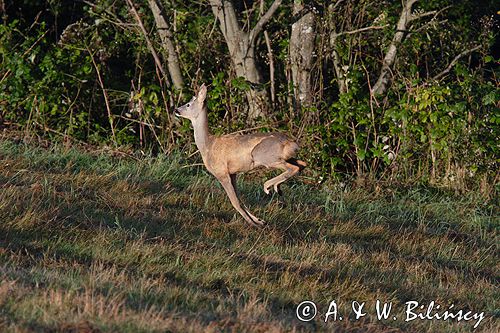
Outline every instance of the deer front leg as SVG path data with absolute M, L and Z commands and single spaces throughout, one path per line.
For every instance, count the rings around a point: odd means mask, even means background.
M 225 190 L 233 206 L 250 225 L 255 226 L 261 226 L 265 223 L 263 220 L 259 219 L 250 213 L 245 210 L 241 205 L 237 196 L 235 188 L 233 185 L 232 177 L 228 175 L 221 177 L 217 177 L 221 184 Z
M 250 213 L 246 207 L 243 207 L 243 210 L 249 215 L 252 220 L 261 225 L 265 224 L 266 222 L 263 220 L 258 218 L 251 213 Z M 232 185 L 237 196 L 239 194 L 237 186 L 237 175 L 235 174 L 230 174 L 231 182 Z

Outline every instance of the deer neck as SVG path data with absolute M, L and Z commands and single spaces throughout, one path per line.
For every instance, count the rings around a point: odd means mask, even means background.
M 209 147 L 211 140 L 211 136 L 209 132 L 208 124 L 207 111 L 205 108 L 193 122 L 193 125 L 195 142 L 203 158 L 208 154 Z

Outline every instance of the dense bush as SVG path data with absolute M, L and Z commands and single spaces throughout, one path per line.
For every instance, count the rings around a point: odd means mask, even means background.
M 329 5 L 306 5 L 304 11 L 314 13 L 316 36 L 311 73 L 312 103 L 299 106 L 293 96 L 294 85 L 291 79 L 290 28 L 301 16 L 283 3 L 266 26 L 266 38 L 260 36 L 256 43 L 256 52 L 265 84 L 258 89 L 274 90 L 271 104 L 265 116 L 250 122 L 246 117 L 247 108 L 246 92 L 255 88 L 252 83 L 236 75 L 224 38 L 208 4 L 163 2 L 163 13 L 171 27 L 185 86 L 182 92 L 172 86 L 167 77 L 162 77 L 151 53 L 151 48 L 156 50 L 164 63 L 166 58 L 147 1 L 133 1 L 151 42 L 146 40 L 126 2 L 99 1 L 95 6 L 89 3 L 27 0 L 23 1 L 0 1 L 3 16 L 0 28 L 0 121 L 10 126 L 17 125 L 29 132 L 43 133 L 48 136 L 76 139 L 97 144 L 102 143 L 157 148 L 167 152 L 191 143 L 189 124 L 175 121 L 171 118 L 172 109 L 190 96 L 201 82 L 210 83 L 209 102 L 211 128 L 218 134 L 250 127 L 260 130 L 286 129 L 299 138 L 305 149 L 303 154 L 317 174 L 325 178 L 345 174 L 406 180 L 412 179 L 450 184 L 458 181 L 465 188 L 468 182 L 483 177 L 498 183 L 500 123 L 498 77 L 498 36 L 494 34 L 497 24 L 493 1 L 483 1 L 480 7 L 473 1 L 434 1 L 417 3 L 413 12 L 418 19 L 398 47 L 398 55 L 392 68 L 389 87 L 382 95 L 370 93 L 380 71 L 382 59 L 397 31 L 396 26 L 401 10 L 400 2 L 374 1 L 346 1 L 335 10 L 343 15 L 333 16 Z M 234 2 L 242 25 L 251 27 L 257 21 L 260 1 Z M 333 69 L 334 60 L 341 65 L 341 75 Z M 371 26 L 376 27 L 355 34 L 355 30 Z M 274 73 L 271 78 L 269 64 L 272 58 Z M 332 45 L 332 31 L 338 34 Z M 269 8 L 272 1 L 266 1 L 264 8 Z

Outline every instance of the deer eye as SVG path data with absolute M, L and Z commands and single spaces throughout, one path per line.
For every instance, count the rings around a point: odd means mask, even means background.
M 187 103 L 187 104 L 188 109 L 191 105 L 191 103 Z

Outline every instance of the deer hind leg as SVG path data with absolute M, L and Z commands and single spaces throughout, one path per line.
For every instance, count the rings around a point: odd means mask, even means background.
M 283 173 L 269 180 L 264 183 L 264 193 L 269 194 L 271 186 L 273 187 L 276 193 L 279 193 L 279 185 L 291 177 L 298 173 L 301 169 L 301 167 L 295 164 L 291 163 L 287 161 L 283 161 L 271 166 L 285 171 Z
M 236 187 L 236 179 L 235 175 L 229 175 L 221 177 L 217 177 L 225 190 L 233 206 L 248 223 L 253 226 L 262 226 L 266 222 L 256 217 L 244 209 L 241 205 L 239 200 L 237 196 Z
M 287 162 L 298 166 L 300 169 L 301 172 L 306 166 L 307 168 L 307 163 L 301 160 L 299 160 L 295 158 L 291 158 L 287 160 Z

